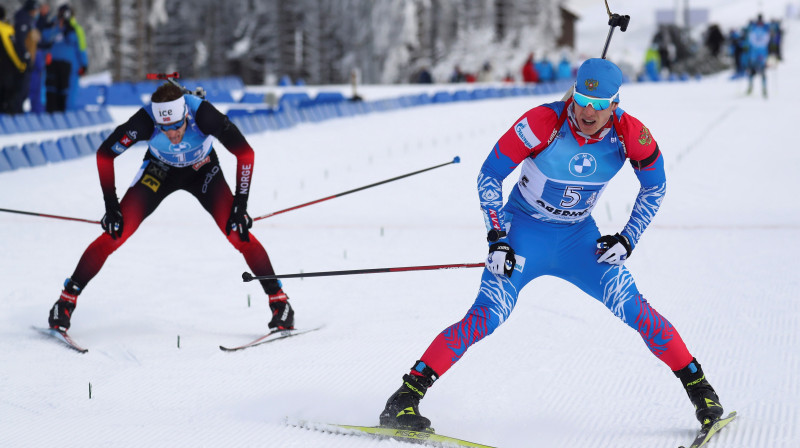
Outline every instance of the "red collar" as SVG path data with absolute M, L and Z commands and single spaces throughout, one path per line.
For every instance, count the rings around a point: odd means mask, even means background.
M 601 141 L 606 136 L 613 126 L 613 115 L 603 127 L 591 136 L 581 132 L 576 120 L 572 104 L 568 104 L 568 123 L 573 136 L 580 146 L 595 143 Z

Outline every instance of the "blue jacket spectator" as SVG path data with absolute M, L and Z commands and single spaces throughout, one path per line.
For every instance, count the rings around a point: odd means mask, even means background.
M 558 65 L 557 70 L 557 80 L 569 80 L 573 78 L 572 70 L 572 66 L 567 57 L 562 57 L 562 58 Z
M 31 64 L 30 87 L 28 97 L 30 101 L 30 111 L 36 113 L 41 113 L 45 112 L 45 70 L 47 62 L 50 57 L 50 49 L 53 43 L 43 39 L 38 44 L 34 63 Z M 36 24 L 37 30 L 43 35 L 47 29 L 54 26 L 55 18 L 50 12 L 50 7 L 46 4 L 42 4 Z
M 51 61 L 47 68 L 46 75 L 46 110 L 50 112 L 77 109 L 75 99 L 78 89 L 78 77 L 84 75 L 88 67 L 88 59 L 83 29 L 77 24 L 71 6 L 64 4 L 58 8 L 57 24 L 45 32 L 45 39 L 52 42 L 51 53 Z
M 752 93 L 753 79 L 756 74 L 760 74 L 762 81 L 762 93 L 765 98 L 767 96 L 766 67 L 766 62 L 768 55 L 768 47 L 771 39 L 769 26 L 763 21 L 763 17 L 759 14 L 757 20 L 748 26 L 747 33 L 749 79 L 748 94 Z
M 536 66 L 539 76 L 539 82 L 551 82 L 555 80 L 555 70 L 553 64 L 546 57 L 536 64 Z

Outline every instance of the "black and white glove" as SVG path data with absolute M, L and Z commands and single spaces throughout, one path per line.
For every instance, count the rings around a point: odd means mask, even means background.
M 596 254 L 599 255 L 597 263 L 607 263 L 615 265 L 622 265 L 630 255 L 632 250 L 631 246 L 627 238 L 623 235 L 617 234 L 603 236 L 597 240 L 597 249 Z
M 492 243 L 489 248 L 489 252 L 485 264 L 487 269 L 495 275 L 505 275 L 511 278 L 516 261 L 515 254 L 513 249 L 507 241 L 498 241 L 506 237 L 506 231 L 499 232 L 492 229 L 486 239 Z
M 101 221 L 101 226 L 103 230 L 111 236 L 114 240 L 121 237 L 123 229 L 123 217 L 118 200 L 115 195 L 114 197 L 105 198 L 105 206 L 106 212 Z
M 235 196 L 229 218 L 226 225 L 226 235 L 230 235 L 231 231 L 237 232 L 239 235 L 241 240 L 244 241 L 249 242 L 249 229 L 253 226 L 253 221 L 246 211 L 247 203 L 246 197 L 237 195 Z

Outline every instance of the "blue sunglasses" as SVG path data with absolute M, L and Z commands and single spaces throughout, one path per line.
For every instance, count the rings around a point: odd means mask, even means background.
M 610 107 L 612 102 L 619 97 L 619 92 L 615 93 L 612 97 L 608 98 L 596 98 L 588 96 L 578 93 L 576 89 L 573 92 L 573 100 L 580 106 L 585 108 L 591 105 L 595 111 L 604 110 Z
M 167 125 L 161 124 L 157 124 L 157 127 L 163 132 L 169 131 L 172 130 L 176 130 L 182 127 L 186 121 L 186 117 L 183 118 L 183 119 L 174 123 Z

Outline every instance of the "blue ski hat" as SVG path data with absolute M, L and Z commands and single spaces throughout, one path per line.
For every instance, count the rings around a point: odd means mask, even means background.
M 618 92 L 622 83 L 622 73 L 618 66 L 608 60 L 599 58 L 593 58 L 585 61 L 579 68 L 577 73 L 576 88 L 577 92 L 581 94 L 597 98 L 611 98 Z M 619 103 L 619 96 L 613 101 Z

